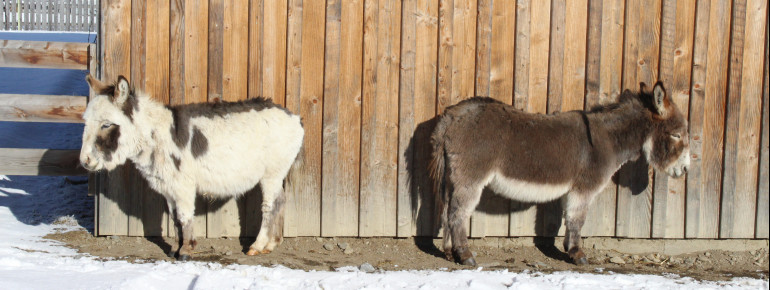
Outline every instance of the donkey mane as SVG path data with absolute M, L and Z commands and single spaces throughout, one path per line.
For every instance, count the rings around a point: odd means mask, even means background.
M 250 99 L 232 102 L 225 102 L 221 101 L 205 103 L 197 103 L 177 105 L 167 105 L 166 107 L 173 112 L 191 117 L 206 117 L 210 118 L 214 117 L 223 116 L 234 113 L 246 112 L 251 110 L 258 111 L 273 108 L 279 108 L 287 114 L 292 115 L 287 109 L 272 102 L 272 99 L 260 97 Z
M 260 97 L 234 102 L 197 103 L 180 105 L 167 105 L 166 108 L 171 112 L 173 121 L 170 129 L 173 140 L 181 149 L 186 144 L 190 137 L 190 131 L 189 129 L 190 119 L 197 117 L 213 118 L 225 116 L 229 114 L 253 111 L 258 112 L 266 109 L 277 108 L 281 110 L 288 115 L 293 115 L 287 109 L 272 102 L 273 100 Z

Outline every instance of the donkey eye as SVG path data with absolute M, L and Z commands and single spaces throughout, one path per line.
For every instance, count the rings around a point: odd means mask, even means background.
M 106 129 L 111 127 L 114 125 L 110 123 L 104 123 L 101 127 L 102 129 Z
M 681 138 L 681 135 L 677 133 L 673 133 L 675 134 L 671 134 L 671 137 L 678 140 L 679 139 Z

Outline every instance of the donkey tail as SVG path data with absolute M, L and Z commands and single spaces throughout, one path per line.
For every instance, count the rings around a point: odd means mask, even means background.
M 433 191 L 436 203 L 436 208 L 441 219 L 441 226 L 446 231 L 449 197 L 449 193 L 447 189 L 447 181 L 445 169 L 446 161 L 445 142 L 447 129 L 452 122 L 452 118 L 448 116 L 441 116 L 430 139 L 432 147 L 432 156 L 429 169 L 431 179 L 433 180 Z

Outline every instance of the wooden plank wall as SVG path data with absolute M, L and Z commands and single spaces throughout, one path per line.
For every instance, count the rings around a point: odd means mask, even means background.
M 268 97 L 301 116 L 306 132 L 304 146 L 287 182 L 286 236 L 435 236 L 438 232 L 435 203 L 427 173 L 429 138 L 435 116 L 451 105 L 475 95 L 488 96 L 530 112 L 547 113 L 586 109 L 615 101 L 624 89 L 638 90 L 640 82 L 663 81 L 671 98 L 689 120 L 692 166 L 685 180 L 658 174 L 642 161 L 627 165 L 595 201 L 586 223 L 584 235 L 642 238 L 768 238 L 768 91 L 767 0 L 703 1 L 663 0 L 502 1 L 488 0 L 299 0 L 273 1 L 177 0 L 173 1 L 105 0 L 102 6 L 105 81 L 123 74 L 158 100 L 172 104 Z M 99 234 L 172 235 L 163 200 L 147 189 L 130 169 L 111 173 L 107 190 L 99 200 Z M 469 221 L 471 236 L 553 236 L 563 234 L 559 202 L 537 205 L 512 202 L 486 191 L 482 202 Z M 235 201 L 197 201 L 196 236 L 255 236 L 260 217 L 258 189 Z

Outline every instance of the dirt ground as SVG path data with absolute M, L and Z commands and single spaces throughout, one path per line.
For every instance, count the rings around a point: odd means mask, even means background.
M 507 269 L 514 272 L 528 270 L 548 273 L 555 271 L 572 271 L 588 273 L 627 273 L 654 274 L 671 273 L 703 280 L 726 280 L 735 277 L 748 277 L 768 279 L 768 250 L 764 248 L 748 251 L 738 251 L 734 252 L 717 250 L 670 256 L 653 253 L 643 254 L 626 254 L 614 251 L 585 248 L 590 264 L 585 266 L 577 266 L 567 262 L 567 255 L 554 246 L 554 240 L 540 240 L 538 246 L 523 246 L 517 245 L 497 246 L 472 240 L 471 249 L 477 254 L 476 261 L 485 270 Z M 295 269 L 310 270 L 330 270 L 345 266 L 354 266 L 368 272 L 386 270 L 451 270 L 468 268 L 446 260 L 436 246 L 441 240 L 414 238 L 399 239 L 391 238 L 287 238 L 273 253 L 249 257 L 244 254 L 253 239 L 218 238 L 214 239 L 199 239 L 193 260 L 230 264 L 259 265 L 267 266 L 280 265 Z M 95 237 L 87 231 L 70 231 L 51 234 L 45 238 L 61 241 L 80 252 L 109 259 L 116 259 L 139 263 L 162 260 L 173 261 L 167 254 L 174 243 L 174 238 L 118 237 Z

